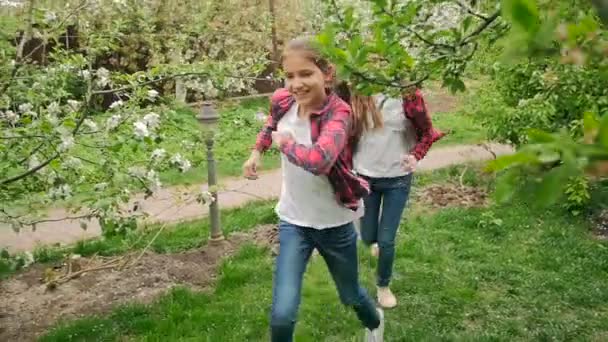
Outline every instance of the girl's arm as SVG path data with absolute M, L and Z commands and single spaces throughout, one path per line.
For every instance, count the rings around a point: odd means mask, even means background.
M 292 103 L 288 90 L 284 89 L 278 89 L 272 96 L 268 118 L 257 136 L 255 147 L 254 149 L 260 153 L 260 154 L 266 152 L 272 145 L 272 132 L 276 131 L 279 119 L 279 113 L 283 113 L 288 110 Z
M 316 142 L 311 146 L 307 146 L 295 143 L 294 138 L 287 138 L 281 142 L 280 147 L 281 152 L 285 154 L 289 161 L 311 173 L 317 175 L 324 175 L 328 174 L 346 145 L 348 140 L 348 135 L 352 122 L 352 116 L 349 108 L 338 108 L 331 114 L 331 118 L 322 126 L 320 134 Z
M 407 118 L 411 120 L 416 131 L 417 137 L 417 142 L 411 151 L 411 153 L 418 161 L 424 158 L 433 143 L 442 138 L 445 134 L 433 128 L 432 121 L 421 92 L 418 88 L 412 95 L 403 95 L 403 109 Z

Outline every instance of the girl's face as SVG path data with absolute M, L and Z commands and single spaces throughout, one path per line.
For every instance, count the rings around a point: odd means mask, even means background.
M 326 98 L 325 86 L 331 79 L 331 70 L 325 73 L 314 63 L 310 59 L 296 53 L 288 55 L 283 61 L 283 66 L 286 76 L 286 86 L 289 91 L 294 97 L 298 105 L 315 108 L 322 105 Z

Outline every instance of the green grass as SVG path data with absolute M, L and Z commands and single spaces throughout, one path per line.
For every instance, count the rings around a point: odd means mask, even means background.
M 398 241 L 398 254 L 395 265 L 395 277 L 392 286 L 402 305 L 387 313 L 386 341 L 425 341 L 606 340 L 608 332 L 608 245 L 590 238 L 587 226 L 581 221 L 564 216 L 559 212 L 539 212 L 515 203 L 510 207 L 493 207 L 489 209 L 445 209 L 434 215 L 413 217 L 403 226 Z M 268 341 L 268 310 L 271 302 L 272 260 L 267 251 L 248 245 L 240 253 L 223 264 L 215 293 L 196 293 L 183 288 L 175 289 L 151 305 L 132 305 L 120 307 L 107 316 L 91 317 L 60 324 L 48 334 L 41 341 L 216 341 Z M 362 333 L 354 314 L 341 305 L 321 257 L 312 261 L 306 276 L 296 334 L 298 341 L 352 341 Z M 369 289 L 373 286 L 373 261 L 364 250 L 360 259 L 364 282 Z M 500 223 L 487 217 L 502 219 Z
M 451 131 L 450 133 L 439 141 L 432 147 L 438 147 L 462 144 L 476 144 L 486 141 L 486 131 L 480 122 L 472 115 L 461 111 L 453 113 L 434 113 L 432 117 L 434 126 L 443 131 Z

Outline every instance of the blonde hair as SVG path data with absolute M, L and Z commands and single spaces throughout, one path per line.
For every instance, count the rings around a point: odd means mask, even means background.
M 354 93 L 352 90 L 352 86 L 345 82 L 341 82 L 336 85 L 335 90 L 336 94 L 351 106 L 353 117 L 353 137 L 358 141 L 362 134 L 368 131 L 383 128 L 383 116 L 381 111 L 376 104 L 376 102 L 372 96 L 370 96 Z

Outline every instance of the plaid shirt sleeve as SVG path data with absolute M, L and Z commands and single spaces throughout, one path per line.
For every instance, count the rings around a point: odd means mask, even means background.
M 277 130 L 279 111 L 284 110 L 289 98 L 289 92 L 285 89 L 279 89 L 272 95 L 271 100 L 270 109 L 268 117 L 264 125 L 258 134 L 256 140 L 255 149 L 262 153 L 266 152 L 272 145 L 272 132 Z
M 315 175 L 327 175 L 343 150 L 347 142 L 348 133 L 352 123 L 351 113 L 349 108 L 340 107 L 333 110 L 328 119 L 322 126 L 318 139 L 311 147 L 296 143 L 292 139 L 283 143 L 280 148 L 281 152 L 285 154 L 289 161 Z
M 421 92 L 418 88 L 412 95 L 403 95 L 403 107 L 406 117 L 411 120 L 416 130 L 417 138 L 417 143 L 411 151 L 411 154 L 418 160 L 423 159 L 429 150 L 433 143 L 442 138 L 445 134 L 433 128 L 432 121 Z

